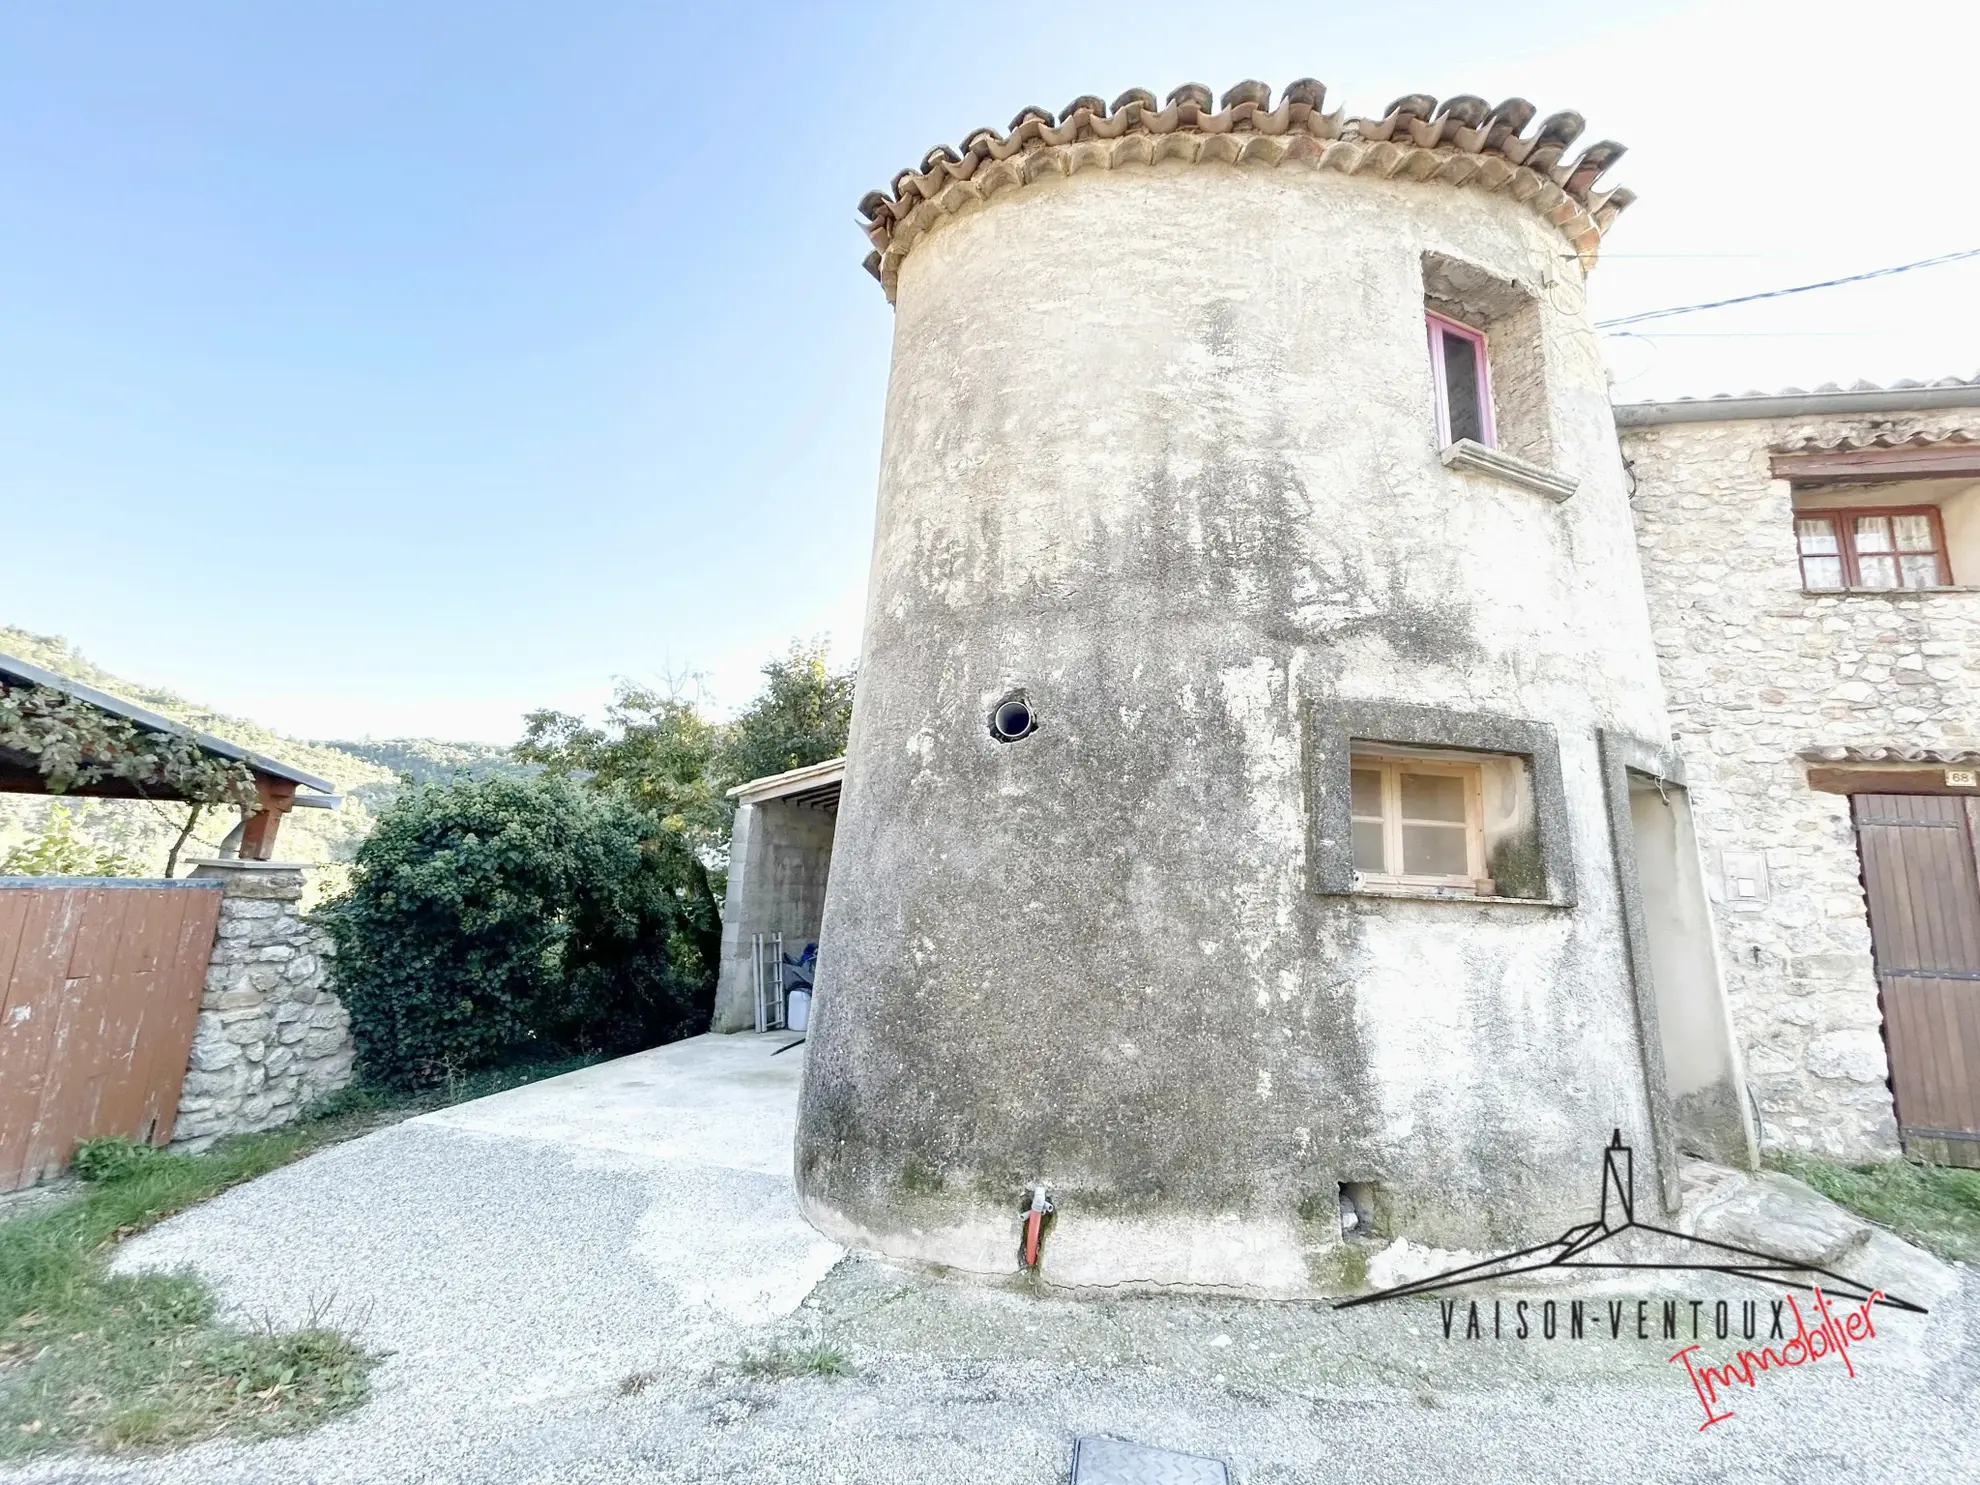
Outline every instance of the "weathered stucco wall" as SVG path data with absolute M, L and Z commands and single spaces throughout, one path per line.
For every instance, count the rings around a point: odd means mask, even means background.
M 716 1001 L 710 1029 L 719 1033 L 751 1029 L 755 1026 L 754 940 L 755 934 L 783 932 L 788 954 L 798 955 L 806 942 L 819 939 L 832 860 L 835 814 L 831 811 L 774 800 L 738 807 L 733 828 L 728 882 L 723 909 L 723 938 Z
M 1770 478 L 1769 449 L 1852 438 L 1980 433 L 1980 417 L 1956 413 L 1682 423 L 1627 431 L 1623 446 L 1633 468 L 1643 571 L 1675 731 L 1686 766 L 1699 841 L 1712 882 L 1724 973 L 1765 1144 L 1855 1159 L 1889 1157 L 1897 1148 L 1858 856 L 1846 797 L 1810 790 L 1800 749 L 1828 745 L 1974 746 L 1980 739 L 1980 601 L 1970 592 L 1817 595 L 1801 592 L 1789 485 Z M 1744 901 L 1723 890 L 1727 852 L 1764 864 L 1764 894 Z
M 1603 371 L 1562 239 L 1513 201 L 1448 187 L 1204 162 L 1092 172 L 1027 186 L 939 223 L 902 263 L 869 605 L 799 1130 L 800 1197 L 814 1222 L 849 1242 L 983 1272 L 1015 1269 L 1018 1205 L 1042 1181 L 1059 1202 L 1043 1274 L 1058 1284 L 1197 1283 L 1290 1293 L 1339 1280 L 1339 1183 L 1376 1182 L 1386 1228 L 1423 1242 L 1480 1248 L 1552 1235 L 1585 1209 L 1611 1128 L 1651 1149 L 1595 738 L 1598 725 L 1658 743 L 1667 735 Z M 1556 733 L 1578 898 L 1572 907 L 1324 896 L 1314 891 L 1306 840 L 1318 802 L 1305 760 L 1309 716 L 1340 700 L 1393 701 L 1542 722 Z M 1426 252 L 1484 268 L 1532 296 L 1551 465 L 1582 481 L 1566 503 L 1439 464 L 1424 326 Z M 1015 689 L 1036 709 L 1038 731 L 1016 744 L 994 741 L 986 718 Z

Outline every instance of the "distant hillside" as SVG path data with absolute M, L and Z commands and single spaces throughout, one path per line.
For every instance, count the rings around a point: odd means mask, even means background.
M 422 738 L 400 738 L 377 740 L 326 740 L 313 745 L 341 751 L 411 778 L 414 783 L 443 782 L 458 776 L 491 773 L 519 776 L 537 771 L 533 766 L 514 762 L 507 747 L 484 743 Z
M 63 639 L 0 625 L 0 650 L 77 680 L 330 781 L 345 798 L 335 811 L 297 809 L 285 817 L 277 845 L 281 858 L 334 868 L 351 860 L 379 812 L 401 788 L 401 774 L 423 783 L 467 773 L 528 771 L 493 745 L 432 739 L 337 742 L 298 741 L 146 683 L 132 681 L 103 670 Z M 87 836 L 146 862 L 148 870 L 162 871 L 165 854 L 184 819 L 184 807 L 133 801 L 65 801 L 16 796 L 0 798 L 0 854 L 40 829 L 52 804 L 79 814 Z M 208 811 L 197 830 L 187 855 L 209 854 L 235 820 L 230 811 Z M 313 897 L 341 883 L 342 870 L 325 871 Z
M 537 772 L 537 766 L 515 762 L 505 747 L 491 744 L 420 738 L 319 741 L 314 747 L 341 752 L 389 771 L 392 776 L 385 784 L 367 783 L 353 786 L 351 793 L 363 799 L 374 812 L 383 806 L 407 778 L 412 784 L 443 783 L 456 778 L 491 775 L 521 776 Z

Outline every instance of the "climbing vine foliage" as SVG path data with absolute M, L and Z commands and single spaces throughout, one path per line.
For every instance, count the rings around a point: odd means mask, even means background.
M 52 688 L 33 686 L 0 687 L 0 750 L 26 756 L 42 775 L 52 795 L 112 780 L 127 781 L 139 792 L 204 804 L 255 805 L 257 796 L 252 772 L 242 763 L 204 753 L 191 739 L 176 733 L 155 732 Z

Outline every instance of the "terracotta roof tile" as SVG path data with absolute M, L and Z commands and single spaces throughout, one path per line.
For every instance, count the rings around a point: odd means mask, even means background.
M 1972 444 L 1980 441 L 1962 428 L 1937 436 L 1917 432 L 1902 438 L 1886 433 L 1867 438 L 1845 436 L 1829 441 L 1807 438 L 1792 444 L 1778 447 L 1774 452 L 1787 453 L 1829 453 L 1910 448 L 1914 449 Z
M 1013 119 L 1007 134 L 983 127 L 966 136 L 958 150 L 940 146 L 893 180 L 890 192 L 871 191 L 858 203 L 873 250 L 865 262 L 892 301 L 900 264 L 920 235 L 944 216 L 1036 179 L 1166 160 L 1286 164 L 1503 191 L 1553 223 L 1586 265 L 1593 265 L 1602 233 L 1635 197 L 1628 189 L 1596 190 L 1596 182 L 1626 147 L 1604 139 L 1568 157 L 1585 124 L 1580 114 L 1565 110 L 1547 117 L 1530 137 L 1524 131 L 1538 110 L 1517 97 L 1492 107 L 1474 94 L 1439 101 L 1429 94 L 1405 95 L 1373 119 L 1324 112 L 1325 86 L 1304 78 L 1284 88 L 1274 109 L 1268 85 L 1248 79 L 1227 90 L 1214 111 L 1210 89 L 1194 82 L 1173 90 L 1160 107 L 1149 91 L 1130 88 L 1106 107 L 1097 96 L 1083 95 L 1058 113 L 1028 106 Z
M 1772 391 L 1753 389 L 1738 393 L 1716 393 L 1704 398 L 1684 397 L 1670 400 L 1677 402 L 1706 402 L 1774 397 L 1796 397 L 1851 393 L 1873 393 L 1976 386 L 1980 386 L 1980 373 L 1971 378 L 1947 376 L 1928 382 L 1904 379 L 1887 384 L 1879 384 L 1860 379 L 1846 388 L 1834 382 L 1825 383 L 1815 388 L 1788 387 Z
M 1832 763 L 1883 763 L 1956 765 L 1980 762 L 1980 747 L 1927 749 L 1894 745 L 1818 746 L 1802 749 L 1799 755 L 1804 761 Z

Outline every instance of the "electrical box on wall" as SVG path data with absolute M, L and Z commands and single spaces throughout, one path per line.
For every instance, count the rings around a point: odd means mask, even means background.
M 1720 853 L 1720 880 L 1723 904 L 1735 910 L 1762 908 L 1768 903 L 1770 892 L 1766 863 L 1763 853 L 1727 850 Z

